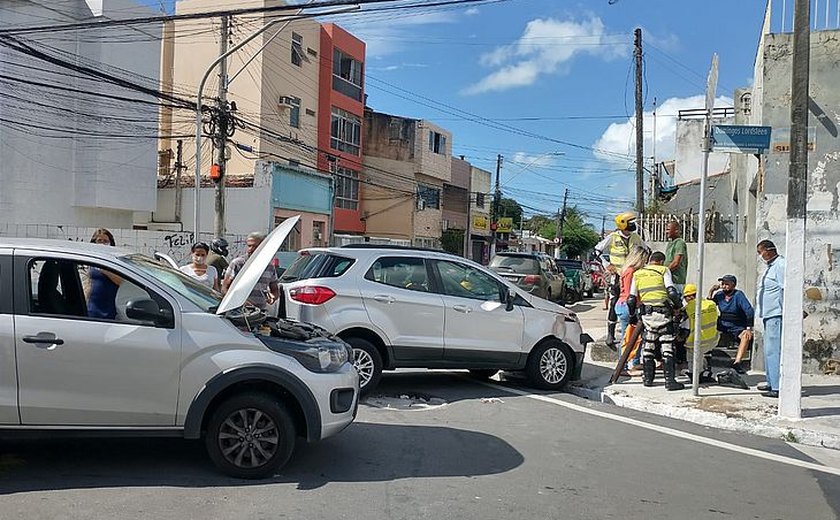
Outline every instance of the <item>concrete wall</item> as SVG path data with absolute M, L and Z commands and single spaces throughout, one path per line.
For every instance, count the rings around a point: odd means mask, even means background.
M 838 129 L 840 94 L 836 87 L 840 79 L 840 31 L 821 31 L 812 33 L 810 76 L 810 95 L 812 99 L 809 124 L 816 132 L 816 150 L 809 153 L 809 169 L 805 247 L 805 311 L 807 315 L 803 324 L 805 336 L 803 371 L 819 372 L 827 359 L 840 357 L 840 139 Z M 790 127 L 790 90 L 792 34 L 770 34 L 765 36 L 763 49 L 762 98 L 753 100 L 761 104 L 763 123 L 773 127 L 773 131 L 786 130 Z M 784 255 L 785 241 L 787 180 L 789 167 L 789 153 L 771 150 L 764 165 L 764 174 L 758 179 L 757 239 L 772 239 Z M 763 265 L 756 272 L 763 272 Z
M 0 111 L 6 119 L 20 121 L 20 125 L 0 124 L 0 221 L 8 223 L 49 223 L 89 226 L 132 227 L 134 211 L 148 211 L 154 208 L 157 164 L 157 111 L 154 105 L 113 101 L 98 97 L 31 85 L 24 88 L 19 83 L 4 81 L 0 86 Z M 59 51 L 47 51 L 62 57 L 78 55 L 77 64 L 96 64 L 97 68 L 146 86 L 156 87 L 158 83 L 160 26 L 149 25 L 145 29 L 150 39 L 126 45 L 117 41 L 124 28 L 102 28 L 94 31 L 64 32 L 59 40 L 45 33 L 43 42 Z M 81 91 L 125 96 L 148 101 L 150 97 L 27 56 L 3 46 L 0 50 L 0 74 Z M 43 23 L 44 18 L 64 24 L 90 19 L 92 14 L 84 0 L 75 0 L 56 6 L 19 0 L 7 0 L 4 4 L 3 25 Z M 126 0 L 106 0 L 103 4 L 104 15 L 115 18 L 149 15 L 151 11 Z M 42 36 L 29 34 L 28 39 L 37 41 Z
M 674 184 L 681 184 L 699 179 L 702 173 L 704 157 L 703 156 L 702 145 L 704 137 L 704 123 L 702 119 L 683 119 L 677 121 L 676 134 L 675 167 Z M 710 153 L 709 176 L 725 171 L 729 163 L 729 154 L 719 153 Z M 721 124 L 731 124 L 733 120 L 721 120 L 715 122 Z
M 489 227 L 484 229 L 477 228 L 474 224 L 476 217 L 489 219 L 492 198 L 490 193 L 491 187 L 491 173 L 485 170 L 473 166 L 471 169 L 471 203 L 470 208 L 471 234 L 489 237 L 490 233 Z M 484 202 L 483 207 L 478 208 L 477 201 L 478 194 L 484 194 Z
M 744 285 L 753 274 L 757 259 L 753 259 L 752 263 L 746 264 L 742 261 L 743 251 L 743 244 L 714 243 L 706 243 L 704 251 L 704 272 L 702 288 L 703 294 L 708 294 L 708 290 L 722 275 L 729 274 L 735 275 L 738 280 L 738 288 L 745 292 L 750 301 L 754 303 L 756 293 Z M 698 258 L 697 243 L 687 243 L 688 257 L 687 283 L 697 283 L 698 278 L 697 274 Z M 666 252 L 667 243 L 663 242 L 649 242 L 653 251 Z
M 452 134 L 444 129 L 428 121 L 419 121 L 417 124 L 417 137 L 415 141 L 415 154 L 418 159 L 418 172 L 445 182 L 450 182 L 452 174 L 452 163 L 451 159 L 452 143 Z M 437 153 L 430 149 L 430 132 L 434 132 L 440 134 L 445 137 L 446 141 L 445 149 Z

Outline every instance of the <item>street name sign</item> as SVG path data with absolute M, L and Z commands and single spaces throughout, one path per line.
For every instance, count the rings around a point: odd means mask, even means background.
M 733 125 L 716 125 L 712 127 L 711 143 L 713 152 L 723 152 L 757 154 L 765 153 L 770 147 L 771 131 L 771 127 L 767 126 Z

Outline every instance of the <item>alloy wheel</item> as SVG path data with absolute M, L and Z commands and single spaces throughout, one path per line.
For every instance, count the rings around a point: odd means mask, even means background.
M 257 468 L 269 462 L 276 453 L 280 442 L 280 433 L 273 419 L 263 411 L 253 408 L 244 408 L 232 412 L 224 421 L 219 429 L 218 440 L 220 451 L 227 461 L 237 467 L 244 468 Z
M 364 350 L 360 349 L 353 349 L 354 355 L 354 366 L 359 374 L 360 382 L 360 387 L 363 388 L 370 382 L 373 377 L 375 366 L 374 361 L 370 354 Z
M 545 350 L 540 359 L 540 363 L 539 368 L 541 377 L 549 384 L 556 384 L 563 380 L 568 369 L 567 362 L 567 358 L 563 351 L 558 348 L 551 347 Z

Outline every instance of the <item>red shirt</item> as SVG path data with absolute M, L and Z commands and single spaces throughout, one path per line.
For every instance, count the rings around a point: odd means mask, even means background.
M 634 269 L 629 267 L 623 270 L 620 276 L 620 292 L 619 297 L 617 301 L 622 303 L 626 302 L 629 296 L 633 278 Z

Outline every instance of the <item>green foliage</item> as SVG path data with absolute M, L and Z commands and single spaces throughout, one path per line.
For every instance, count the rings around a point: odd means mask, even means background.
M 563 230 L 563 243 L 560 248 L 563 253 L 570 258 L 584 257 L 600 240 L 600 236 L 593 227 L 586 223 L 581 212 L 574 206 L 567 209 Z M 555 217 L 551 215 L 537 215 L 530 218 L 527 226 L 529 230 L 546 239 L 553 239 L 557 234 L 557 229 Z
M 513 217 L 513 225 L 515 229 L 518 229 L 522 220 L 523 212 L 522 208 L 515 199 L 502 197 L 500 200 L 499 209 L 499 217 Z
M 465 231 L 461 230 L 451 230 L 443 231 L 441 238 L 441 245 L 442 249 L 450 253 L 458 255 L 463 255 Z

